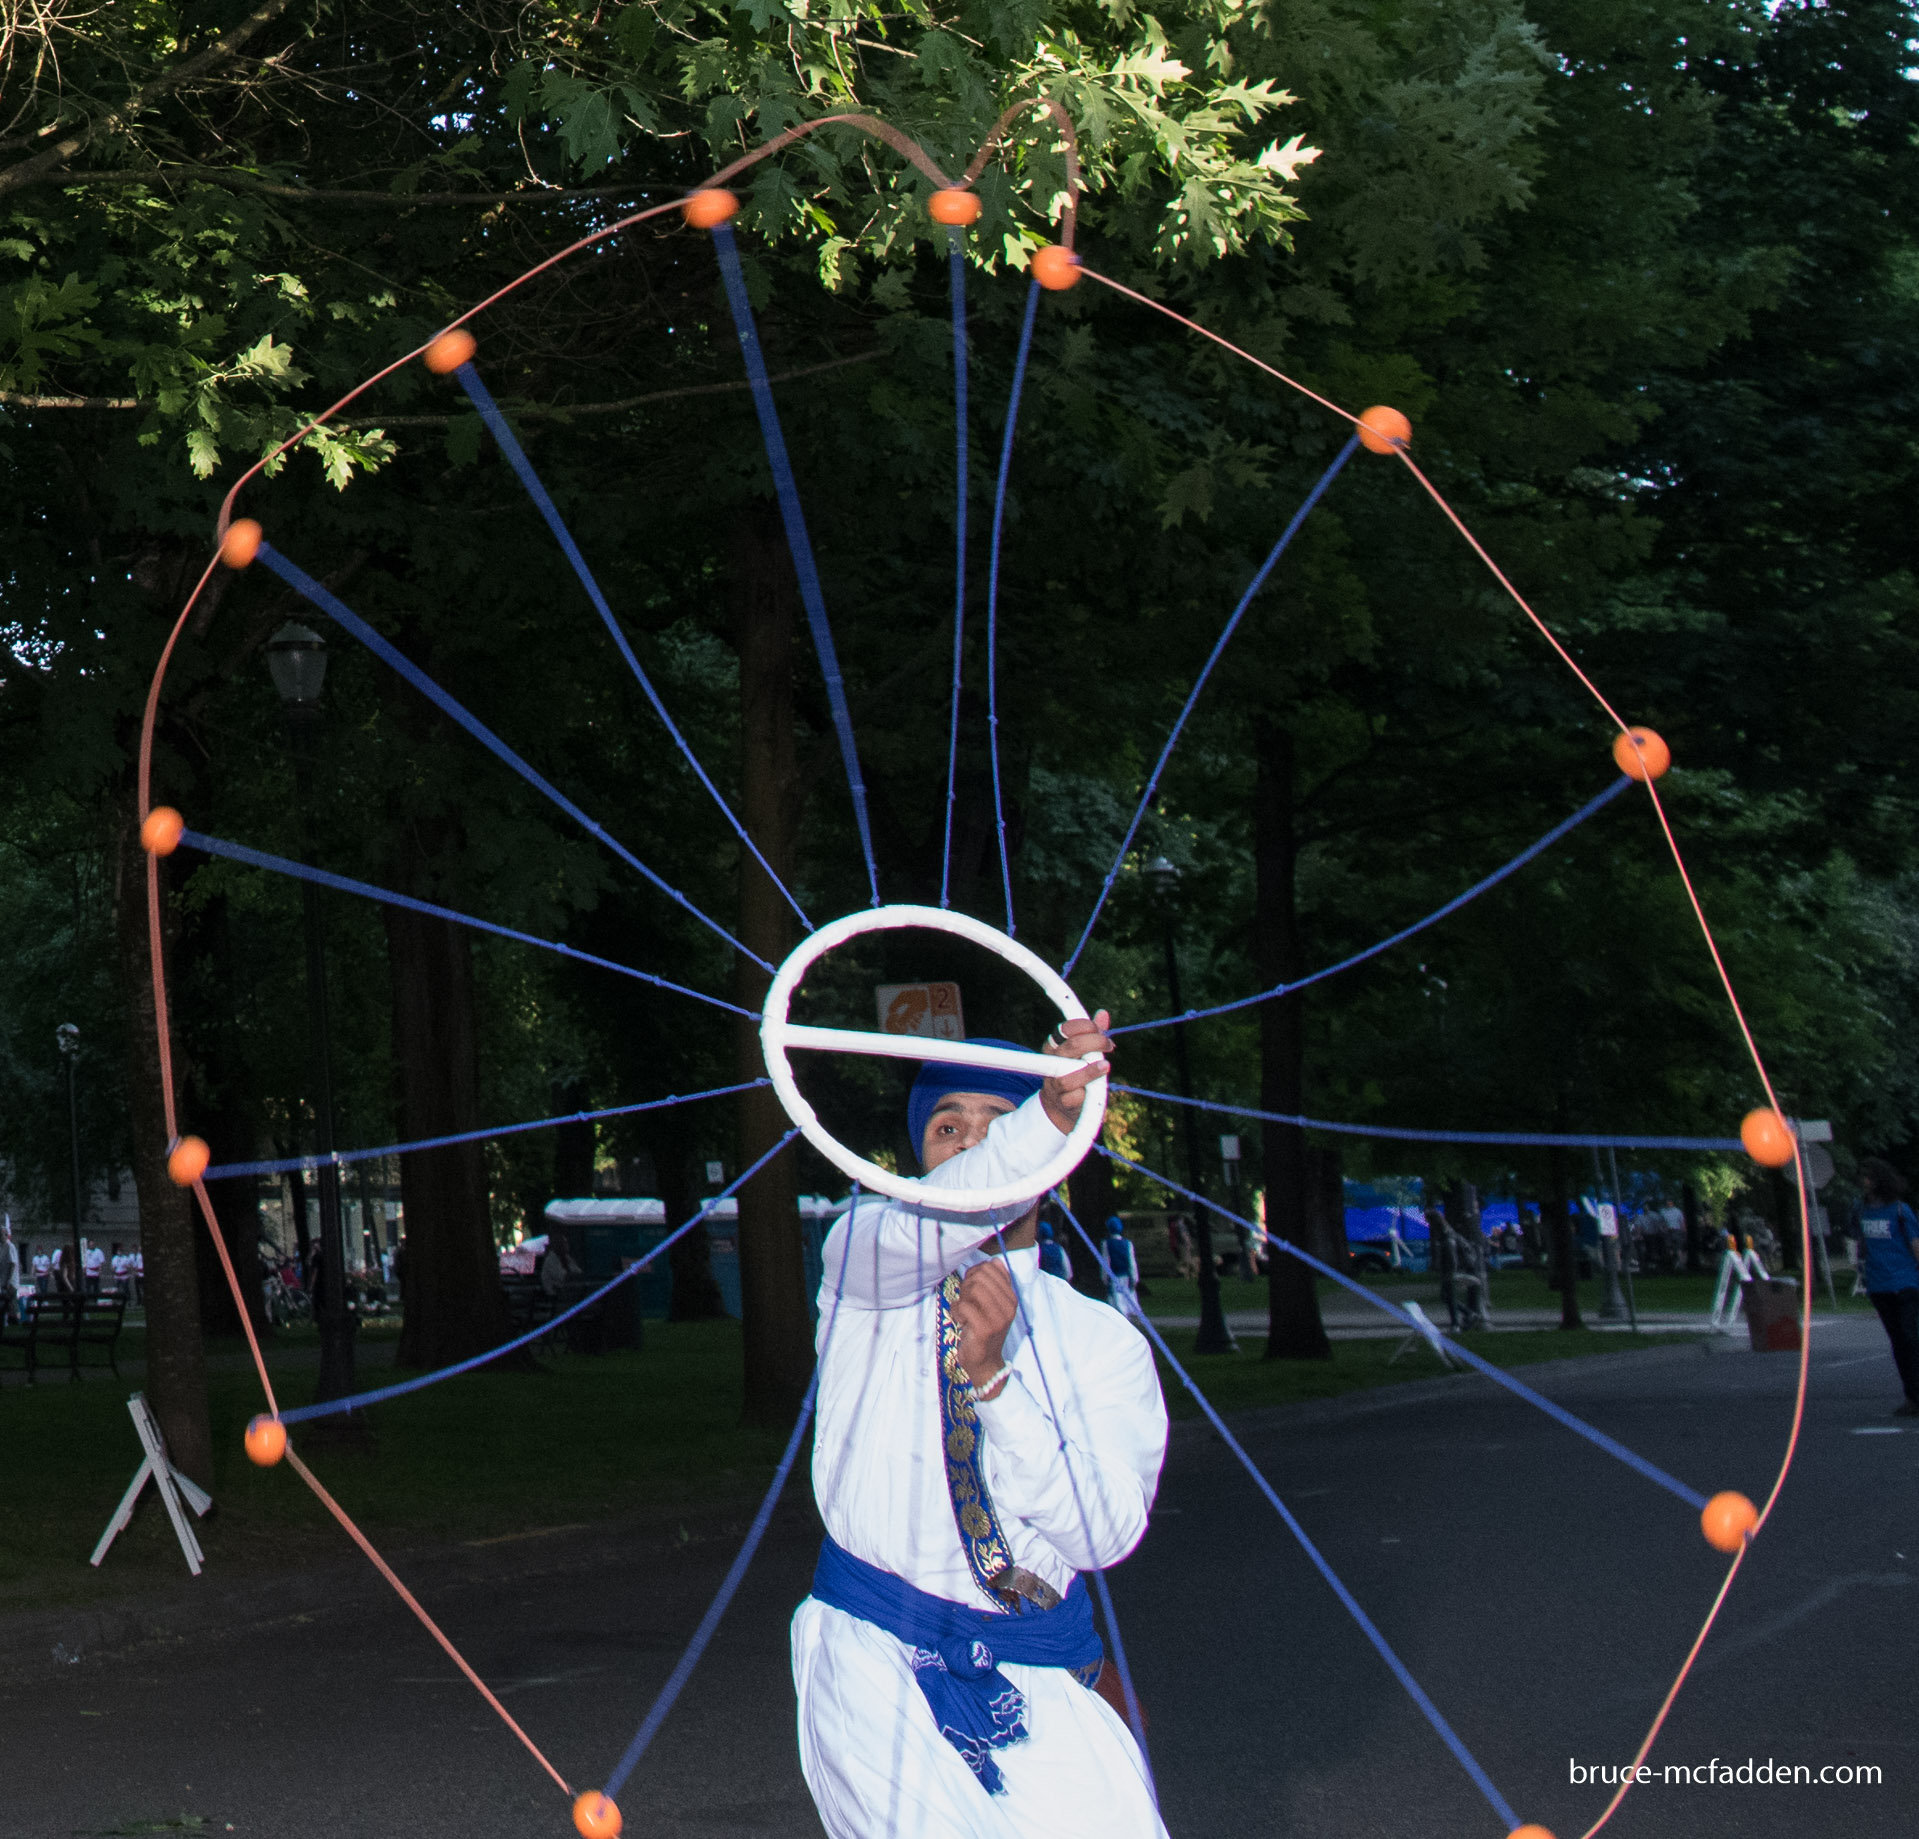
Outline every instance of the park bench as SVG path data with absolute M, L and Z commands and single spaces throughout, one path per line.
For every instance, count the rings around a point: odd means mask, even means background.
M 503 1273 L 501 1281 L 506 1300 L 509 1325 L 513 1336 L 517 1336 L 550 1319 L 558 1310 L 557 1300 L 546 1293 L 537 1277 Z
M 128 1299 L 119 1295 L 72 1296 L 56 1295 L 29 1298 L 24 1323 L 11 1318 L 0 1324 L 0 1350 L 19 1348 L 24 1355 L 24 1368 L 29 1384 L 35 1381 L 43 1349 L 65 1349 L 71 1380 L 79 1380 L 82 1349 L 103 1349 L 107 1363 L 117 1379 L 117 1341 L 123 1325 Z

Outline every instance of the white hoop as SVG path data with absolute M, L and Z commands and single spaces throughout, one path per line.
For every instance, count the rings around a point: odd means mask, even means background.
M 933 1187 L 921 1179 L 895 1174 L 848 1150 L 828 1133 L 798 1089 L 787 1056 L 788 1048 L 852 1052 L 919 1061 L 937 1061 L 1054 1076 L 1068 1070 L 1059 1057 L 925 1037 L 794 1025 L 787 1020 L 791 997 L 814 961 L 851 938 L 872 931 L 920 928 L 952 934 L 992 951 L 1033 978 L 1066 1020 L 1087 1019 L 1087 1012 L 1068 985 L 1043 960 L 999 930 L 962 914 L 922 906 L 892 905 L 851 914 L 817 929 L 782 963 L 769 988 L 762 1008 L 761 1041 L 768 1076 L 786 1112 L 814 1146 L 846 1175 L 877 1193 L 947 1211 L 983 1212 L 1036 1199 L 1068 1176 L 1094 1143 L 1103 1122 L 1108 1084 L 1104 1074 L 1088 1083 L 1079 1116 L 1064 1144 L 1042 1169 L 1020 1181 L 990 1188 Z

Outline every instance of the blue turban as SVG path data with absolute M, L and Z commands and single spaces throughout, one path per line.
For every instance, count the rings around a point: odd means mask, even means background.
M 916 1155 L 921 1154 L 927 1126 L 938 1103 L 954 1093 L 982 1093 L 1006 1098 L 1015 1107 L 1040 1090 L 1043 1082 L 1039 1076 L 999 1069 L 959 1065 L 945 1062 L 924 1062 L 908 1097 L 908 1125 Z M 1017 1043 L 997 1038 L 981 1038 L 971 1044 L 1025 1051 Z

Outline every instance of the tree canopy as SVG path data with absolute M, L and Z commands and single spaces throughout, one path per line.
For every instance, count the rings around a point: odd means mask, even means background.
M 1835 1120 L 1840 1152 L 1913 1154 L 1915 594 L 1903 512 L 1914 482 L 1913 18 L 1900 1 L 1515 0 L 1124 4 L 358 6 L 322 0 L 94 8 L 56 2 L 0 21 L 0 441 L 7 557 L 0 672 L 9 925 L 0 956 L 0 1077 L 15 1180 L 51 1183 L 49 1005 L 70 1007 L 103 1045 L 89 1155 L 118 1165 L 152 1071 L 106 942 L 126 901 L 134 724 L 161 641 L 205 559 L 226 487 L 328 403 L 537 262 L 820 115 L 877 116 L 956 176 L 1009 108 L 1050 99 L 1073 123 L 1084 188 L 1075 236 L 1089 263 L 1344 404 L 1401 407 L 1420 463 L 1615 704 L 1671 741 L 1667 803 L 1785 1103 Z M 1017 934 L 1056 963 L 1073 949 L 1163 740 L 1252 573 L 1346 436 L 1327 412 L 1138 303 L 1087 283 L 1040 308 L 1007 486 L 988 729 L 985 547 L 1031 250 L 1059 234 L 1068 148 L 1053 115 L 1027 105 L 984 165 L 967 255 L 971 375 L 967 620 L 950 889 L 956 906 L 1002 917 L 990 736 L 995 737 Z M 1167 767 L 1075 980 L 1127 1021 L 1166 1014 L 1160 907 L 1139 870 L 1162 853 L 1182 870 L 1175 929 L 1188 1006 L 1260 988 L 1257 763 L 1285 748 L 1301 969 L 1334 961 L 1440 905 L 1606 786 L 1608 723 L 1399 465 L 1362 453 L 1343 470 L 1249 611 Z M 813 132 L 742 175 L 741 247 L 845 671 L 887 899 L 938 899 L 943 878 L 956 500 L 946 234 L 925 215 L 929 177 L 846 123 Z M 1635 792 L 1440 928 L 1293 1003 L 1306 1111 L 1365 1125 L 1726 1135 L 1759 1094 L 1660 836 Z M 410 365 L 270 465 L 238 507 L 705 912 L 733 925 L 756 872 L 669 740 L 460 391 Z M 664 216 L 553 267 L 477 320 L 479 361 L 665 704 L 733 807 L 752 795 L 746 657 L 771 490 L 730 319 L 703 240 Z M 322 864 L 723 995 L 740 995 L 728 951 L 336 632 L 310 841 Z M 473 1125 L 636 1101 L 734 1078 L 732 1024 L 672 994 L 491 938 L 470 946 Z M 295 893 L 249 869 L 182 855 L 168 872 L 190 1090 L 241 1153 L 300 1153 L 311 1125 Z M 170 679 L 155 782 L 197 829 L 296 856 L 305 833 L 261 646 L 302 605 L 255 568 L 203 596 Z M 343 1142 L 409 1137 L 400 936 L 343 898 L 329 903 Z M 802 646 L 791 667 L 790 770 L 780 788 L 795 894 L 816 919 L 866 900 L 823 679 Z M 813 1000 L 863 1021 L 874 981 L 962 969 L 974 1031 L 1033 1030 L 1034 999 L 978 963 L 893 942 L 853 953 Z M 604 1126 L 597 1153 L 672 1164 L 736 1155 L 731 1116 L 717 1105 Z M 495 1230 L 532 1220 L 555 1179 L 550 1136 L 501 1139 L 480 1164 Z M 1191 1027 L 1202 1094 L 1258 1102 L 1261 1010 Z M 1538 1184 L 1522 1154 L 1346 1143 L 1349 1168 Z M 878 1075 L 822 1072 L 821 1103 L 866 1150 L 903 1148 Z M 1129 1080 L 1172 1086 L 1169 1034 L 1128 1038 Z M 1153 1161 L 1160 1115 L 1128 1105 L 1114 1127 Z

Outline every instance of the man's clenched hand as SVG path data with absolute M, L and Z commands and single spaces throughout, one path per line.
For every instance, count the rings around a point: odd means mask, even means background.
M 1043 1052 L 1075 1060 L 1095 1051 L 1102 1056 L 1101 1060 L 1079 1066 L 1076 1071 L 1043 1081 L 1041 1096 L 1044 1109 L 1058 1131 L 1069 1134 L 1084 1103 L 1084 1088 L 1096 1078 L 1110 1071 L 1107 1057 L 1114 1052 L 1114 1043 L 1106 1032 L 1110 1022 L 1109 1012 L 1101 1009 L 1091 1019 L 1067 1020 L 1060 1024 L 1055 1036 L 1044 1043 Z

